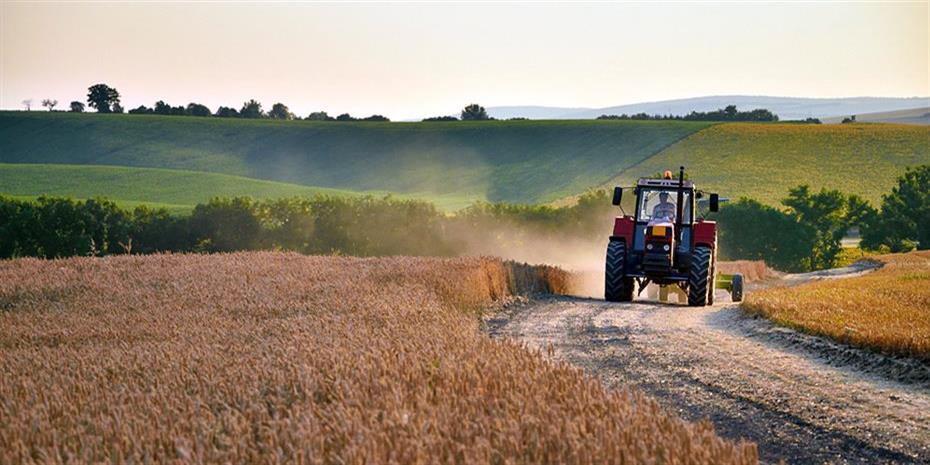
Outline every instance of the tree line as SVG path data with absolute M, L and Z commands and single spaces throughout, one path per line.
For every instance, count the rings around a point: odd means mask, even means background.
M 150 107 L 142 105 L 126 111 L 121 104 L 121 96 L 116 88 L 100 83 L 88 87 L 87 106 L 79 101 L 72 101 L 69 106 L 69 112 L 84 112 L 88 106 L 99 113 L 132 114 L 149 114 L 158 115 L 257 119 L 262 118 L 281 120 L 333 121 L 342 122 L 360 121 L 365 122 L 390 122 L 389 118 L 379 114 L 358 118 L 345 113 L 333 117 L 324 111 L 312 112 L 303 118 L 290 111 L 287 105 L 279 102 L 272 105 L 271 109 L 266 111 L 260 102 L 253 99 L 244 102 L 240 108 L 221 106 L 214 112 L 207 106 L 193 101 L 185 105 L 173 106 L 161 100 L 156 102 Z M 599 115 L 596 120 L 662 120 L 756 122 L 779 122 L 778 116 L 766 109 L 756 109 L 749 111 L 738 111 L 736 105 L 729 105 L 724 108 L 708 112 L 693 111 L 686 115 L 650 115 L 643 112 L 631 115 Z M 487 121 L 495 120 L 483 106 L 474 103 L 464 106 L 458 116 L 448 115 L 423 118 L 423 122 Z M 52 112 L 58 104 L 58 100 L 44 99 L 41 104 Z M 820 119 L 808 118 L 798 122 L 820 124 Z M 27 111 L 31 110 L 32 99 L 22 101 Z M 526 120 L 526 118 L 509 118 L 513 120 Z
M 0 259 L 28 256 L 48 258 L 168 252 L 227 252 L 241 250 L 286 250 L 309 254 L 340 254 L 360 256 L 403 255 L 451 256 L 466 253 L 468 243 L 494 241 L 500 232 L 497 228 L 519 224 L 526 232 L 533 230 L 542 233 L 589 234 L 604 227 L 604 221 L 594 222 L 595 212 L 608 214 L 611 208 L 605 191 L 586 194 L 576 206 L 563 208 L 477 203 L 453 216 L 445 215 L 428 202 L 390 197 L 349 197 L 321 195 L 258 201 L 243 197 L 214 199 L 196 206 L 189 215 L 172 215 L 166 210 L 140 206 L 129 211 L 108 200 L 100 198 L 80 201 L 66 198 L 39 197 L 35 202 L 0 197 Z
M 43 197 L 33 202 L 0 197 L 0 258 L 31 256 L 48 258 L 167 252 L 226 252 L 240 250 L 286 250 L 309 254 L 341 254 L 363 256 L 396 255 L 458 255 L 470 252 L 469 244 L 483 244 L 486 250 L 507 250 L 515 246 L 526 246 L 542 241 L 590 240 L 593 244 L 605 241 L 615 213 L 606 191 L 601 190 L 584 193 L 575 205 L 564 207 L 479 202 L 453 215 L 445 215 L 428 202 L 394 198 L 316 196 L 257 201 L 247 198 L 216 198 L 195 207 L 190 215 L 171 215 L 166 210 L 140 206 L 128 211 L 105 199 L 79 200 Z M 930 164 L 907 170 L 890 193 L 883 196 L 880 212 L 858 196 L 825 189 L 815 192 L 805 185 L 790 190 L 780 210 L 747 198 L 725 205 L 709 218 L 719 221 L 720 259 L 763 260 L 782 271 L 806 271 L 833 267 L 842 248 L 841 241 L 851 227 L 860 227 L 863 248 L 893 252 L 930 248 Z
M 775 122 L 779 121 L 779 117 L 767 109 L 756 109 L 749 111 L 738 111 L 736 105 L 729 105 L 724 108 L 708 112 L 701 112 L 693 111 L 686 115 L 662 115 L 658 114 L 650 115 L 644 112 L 631 115 L 624 114 L 618 115 L 610 115 L 604 114 L 597 117 L 598 120 L 671 120 L 694 121 L 751 122 Z M 814 119 L 809 119 L 805 122 L 814 122 Z M 819 119 L 815 121 L 819 124 Z
M 69 106 L 69 112 L 82 113 L 88 107 L 95 109 L 98 113 L 113 114 L 142 114 L 176 116 L 214 117 L 255 119 L 300 120 L 299 116 L 290 111 L 287 105 L 279 102 L 272 105 L 271 109 L 266 111 L 261 103 L 253 99 L 246 101 L 238 109 L 234 107 L 221 106 L 214 112 L 204 104 L 191 102 L 186 105 L 173 106 L 161 100 L 150 107 L 142 105 L 126 111 L 121 104 L 121 96 L 118 90 L 105 84 L 96 84 L 88 88 L 87 105 L 79 101 L 72 101 Z M 321 121 L 366 121 L 385 122 L 390 121 L 387 117 L 377 114 L 361 118 L 354 117 L 347 113 L 332 117 L 324 111 L 310 113 L 304 120 Z M 57 104 L 57 100 L 45 99 L 42 104 L 52 112 Z M 27 110 L 31 109 L 31 100 L 22 101 Z
M 815 193 L 807 186 L 799 186 L 789 190 L 789 194 L 782 202 L 786 209 L 778 209 L 744 198 L 723 208 L 713 217 L 720 222 L 720 249 L 724 259 L 764 260 L 773 267 L 785 271 L 809 271 L 834 267 L 842 248 L 842 240 L 851 228 L 858 227 L 861 239 L 860 247 L 866 250 L 897 253 L 917 249 L 930 249 L 930 165 L 923 165 L 908 169 L 898 180 L 897 185 L 882 197 L 880 211 L 858 196 L 845 194 L 837 190 L 824 189 Z
M 271 110 L 265 111 L 261 103 L 253 99 L 247 101 L 239 108 L 221 106 L 214 112 L 204 104 L 191 102 L 186 105 L 173 106 L 159 99 L 152 107 L 141 105 L 126 112 L 121 103 L 121 95 L 117 89 L 102 83 L 89 86 L 86 99 L 87 105 L 79 101 L 72 101 L 69 106 L 69 112 L 82 113 L 88 107 L 95 109 L 97 113 L 114 114 L 120 113 L 177 116 L 214 117 L 230 118 L 292 120 L 351 122 L 351 121 L 370 122 L 390 122 L 389 118 L 379 114 L 358 118 L 346 113 L 334 117 L 323 111 L 312 112 L 303 119 L 289 110 L 287 105 L 279 102 L 272 105 Z M 462 109 L 460 117 L 444 116 L 423 119 L 423 121 L 443 121 L 494 120 L 488 114 L 485 108 L 477 104 L 469 104 Z M 58 104 L 58 100 L 44 99 L 41 104 L 52 112 Z M 22 101 L 27 111 L 31 110 L 32 99 Z

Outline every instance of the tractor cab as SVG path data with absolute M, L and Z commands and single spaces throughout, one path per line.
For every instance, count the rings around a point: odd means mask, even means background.
M 671 271 L 678 257 L 683 257 L 689 254 L 688 248 L 681 245 L 690 243 L 692 224 L 694 213 L 694 185 L 689 181 L 684 181 L 679 187 L 679 182 L 670 178 L 670 173 L 666 173 L 667 179 L 640 179 L 634 191 L 636 195 L 636 209 L 634 213 L 634 233 L 630 249 L 644 254 L 644 266 L 655 268 L 660 263 L 667 266 L 656 272 Z
M 690 306 L 712 304 L 715 274 L 717 240 L 716 223 L 697 217 L 697 204 L 706 204 L 709 211 L 717 211 L 719 202 L 718 194 L 710 194 L 707 200 L 704 193 L 696 189 L 694 182 L 684 180 L 684 167 L 681 167 L 678 179 L 673 179 L 671 171 L 666 171 L 661 179 L 641 178 L 632 190 L 636 197 L 633 215 L 625 214 L 616 218 L 608 247 L 605 282 L 605 298 L 610 301 L 632 301 L 634 289 L 638 283 L 640 294 L 650 282 L 662 286 L 676 286 L 687 293 Z M 613 205 L 621 205 L 623 189 L 619 187 L 614 190 Z
M 689 250 L 681 245 L 691 242 L 691 219 L 693 215 L 694 186 L 688 180 L 678 191 L 678 182 L 670 179 L 640 179 L 636 186 L 636 210 L 634 214 L 634 235 L 629 248 L 642 258 L 641 262 L 644 270 L 651 271 L 657 275 L 672 274 L 676 268 L 675 264 L 690 254 Z M 678 192 L 682 193 L 679 200 Z

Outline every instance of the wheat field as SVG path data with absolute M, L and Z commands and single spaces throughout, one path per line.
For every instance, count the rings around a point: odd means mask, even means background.
M 379 258 L 306 257 L 294 254 L 264 252 L 217 255 L 165 255 L 53 260 L 20 259 L 0 264 L 0 463 L 305 463 L 310 464 L 425 463 L 618 463 L 740 464 L 757 462 L 755 445 L 721 440 L 709 423 L 689 424 L 663 411 L 656 402 L 634 391 L 609 391 L 593 378 L 511 342 L 490 339 L 479 330 L 478 311 L 520 292 L 565 290 L 566 276 L 557 269 L 520 266 L 490 259 Z
M 858 277 L 817 281 L 795 287 L 780 287 L 749 293 L 743 304 L 744 309 L 771 319 L 777 323 L 817 335 L 825 336 L 847 343 L 888 353 L 930 360 L 930 250 L 870 257 L 883 263 L 880 269 Z

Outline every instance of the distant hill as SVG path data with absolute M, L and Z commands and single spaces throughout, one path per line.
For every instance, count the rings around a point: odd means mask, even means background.
M 707 127 L 709 123 L 637 121 L 498 121 L 442 123 L 355 123 L 255 120 L 169 116 L 79 114 L 39 112 L 0 112 L 0 163 L 16 163 L 115 166 L 208 172 L 298 185 L 354 191 L 388 191 L 431 200 L 452 209 L 479 200 L 533 203 L 553 201 L 602 183 L 624 169 L 650 157 L 676 141 Z M 187 175 L 181 184 L 201 193 L 200 178 Z M 104 178 L 85 185 L 97 185 L 102 195 L 111 189 Z M 168 191 L 179 186 L 166 182 L 164 202 L 178 203 Z M 230 183 L 244 183 L 241 179 L 229 179 Z M 253 185 L 255 189 L 274 187 Z
M 734 199 L 746 196 L 778 207 L 789 189 L 804 183 L 818 190 L 823 187 L 859 194 L 878 207 L 882 194 L 887 194 L 907 167 L 930 163 L 930 127 L 913 125 L 863 124 L 824 125 L 731 123 L 712 126 L 671 146 L 645 161 L 627 169 L 606 185 L 632 185 L 638 177 L 683 165 L 700 187 Z
M 913 124 L 930 125 L 930 107 L 922 107 L 913 109 L 874 113 L 855 114 L 857 122 L 876 122 L 906 124 Z M 841 123 L 843 119 L 851 115 L 846 115 L 823 119 L 823 123 Z
M 684 115 L 693 111 L 710 111 L 734 104 L 741 110 L 750 110 L 758 108 L 765 108 L 774 112 L 783 120 L 805 119 L 809 117 L 824 118 L 864 113 L 882 112 L 917 108 L 930 106 L 930 97 L 896 98 L 873 97 L 829 98 L 807 98 L 731 95 L 729 96 L 712 96 L 631 104 L 601 108 L 572 108 L 525 106 L 489 107 L 488 112 L 492 117 L 504 119 L 515 117 L 525 117 L 533 119 L 592 119 L 603 114 L 633 114 L 638 113 Z
M 486 108 L 490 116 L 500 119 L 506 119 L 518 117 L 543 120 L 550 119 L 581 119 L 574 115 L 592 110 L 589 108 L 579 107 L 575 108 L 540 106 L 498 106 Z

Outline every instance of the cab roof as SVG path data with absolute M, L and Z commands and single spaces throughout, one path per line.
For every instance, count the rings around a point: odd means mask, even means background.
M 638 179 L 637 186 L 641 187 L 673 188 L 674 189 L 678 187 L 679 183 L 678 179 L 666 179 L 644 178 Z M 683 187 L 686 189 L 693 189 L 694 187 L 693 182 L 686 179 L 683 183 Z

